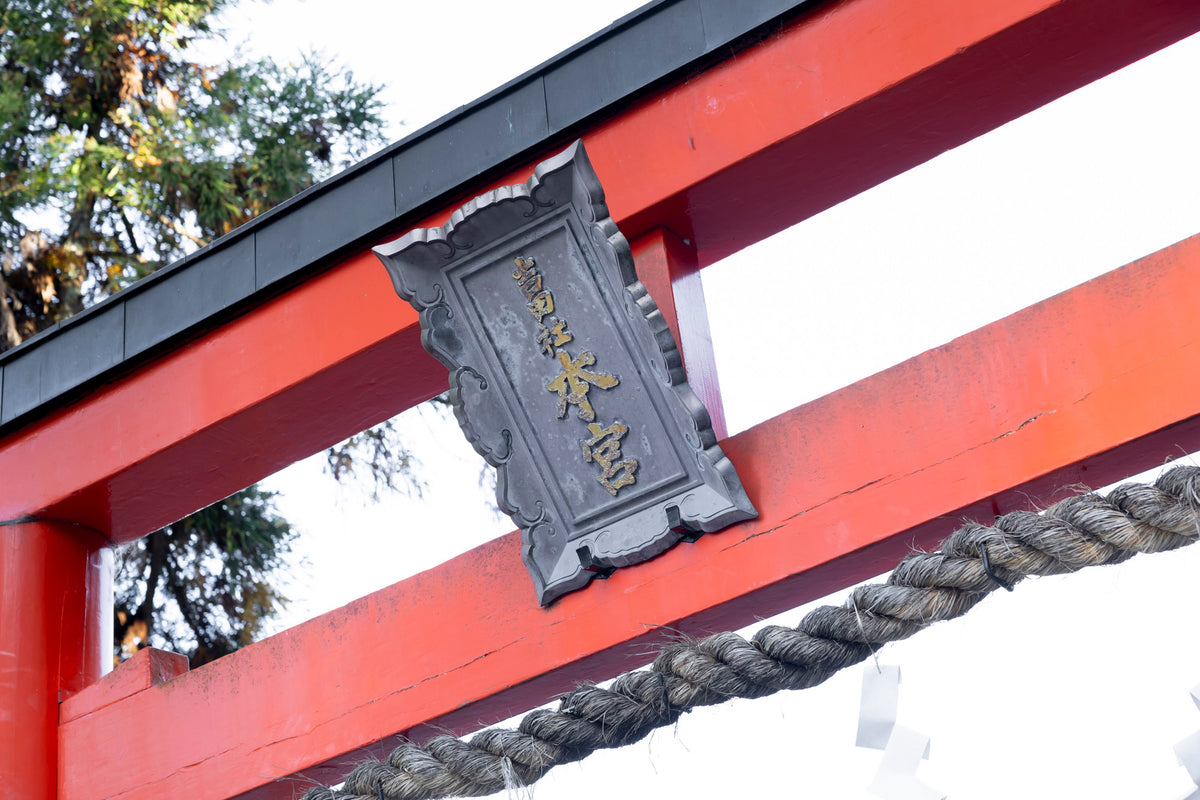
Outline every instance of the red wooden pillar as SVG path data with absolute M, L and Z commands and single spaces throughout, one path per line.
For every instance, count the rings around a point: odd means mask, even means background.
M 94 531 L 67 523 L 36 521 L 0 525 L 0 786 L 6 796 L 35 800 L 53 800 L 57 795 L 59 701 L 98 679 L 110 664 L 112 560 L 106 541 Z
M 695 250 L 690 243 L 664 228 L 657 228 L 631 242 L 638 276 L 656 302 L 681 350 L 689 383 L 709 412 L 714 432 L 718 440 L 725 438 L 727 434 L 700 271 Z

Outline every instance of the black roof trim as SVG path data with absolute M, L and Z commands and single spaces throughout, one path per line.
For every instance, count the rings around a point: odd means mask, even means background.
M 319 184 L 312 186 L 240 228 L 0 356 L 0 435 L 73 399 L 103 381 L 128 372 L 151 356 L 245 311 L 256 302 L 296 284 L 342 254 L 397 230 L 485 175 L 561 143 L 588 120 L 661 85 L 666 80 L 729 54 L 732 45 L 741 45 L 774 30 L 764 27 L 817 0 L 655 0 L 537 67 Z

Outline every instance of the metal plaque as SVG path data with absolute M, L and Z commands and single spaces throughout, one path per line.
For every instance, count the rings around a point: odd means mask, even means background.
M 498 472 L 498 503 L 523 531 L 522 553 L 542 605 L 616 568 L 652 558 L 676 543 L 757 515 L 729 462 L 717 445 L 706 410 L 686 382 L 679 352 L 659 310 L 637 278 L 629 245 L 609 216 L 602 188 L 579 141 L 566 151 L 538 165 L 528 183 L 491 190 L 461 207 L 442 228 L 418 229 L 374 250 L 387 268 L 397 293 L 420 312 L 423 346 L 450 369 L 450 395 L 457 419 L 471 444 Z

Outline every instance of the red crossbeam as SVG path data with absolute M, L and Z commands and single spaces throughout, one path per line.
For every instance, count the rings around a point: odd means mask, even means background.
M 432 725 L 458 729 L 528 707 L 586 677 L 602 678 L 622 669 L 661 624 L 697 633 L 747 622 L 882 569 L 910 542 L 928 542 L 965 509 L 989 513 L 1079 479 L 1095 484 L 1200 444 L 1198 281 L 1200 246 L 1193 239 L 724 442 L 763 518 L 670 552 L 543 610 L 535 605 L 512 535 L 200 670 L 157 684 L 179 665 L 146 658 L 64 702 L 59 730 L 59 798 L 290 796 L 296 784 L 275 780 L 304 770 L 320 781 L 337 778 L 322 766 L 359 757 L 399 731 L 420 735 Z M 661 228 L 693 242 L 700 267 L 1200 28 L 1200 4 L 1191 0 L 842 0 L 826 3 L 768 39 L 581 131 L 616 219 L 631 239 Z M 393 296 L 380 267 L 363 251 L 323 274 L 0 441 L 0 520 L 34 513 L 89 525 L 119 540 L 132 539 L 441 390 L 445 373 L 418 348 L 413 314 Z M 55 750 L 44 703 L 4 732 L 35 737 L 39 753 Z M 438 224 L 465 196 L 425 220 L 402 220 L 403 226 Z M 668 237 L 648 262 L 664 263 L 679 244 Z M 535 158 L 499 182 L 524 180 Z M 70 655 L 85 636 L 57 648 Z
M 635 664 L 662 625 L 695 634 L 745 624 L 884 570 L 914 543 L 928 544 L 947 533 L 967 512 L 983 516 L 1053 498 L 1054 489 L 1083 481 L 1096 486 L 1200 445 L 1200 235 L 1000 321 L 722 442 L 762 516 L 617 573 L 544 609 L 535 604 L 515 533 L 169 682 L 131 694 L 120 671 L 63 704 L 61 800 L 186 798 L 211 800 L 249 791 L 256 797 L 288 797 L 306 784 L 275 779 L 302 771 L 308 780 L 336 781 L 349 765 L 401 732 L 421 738 L 433 728 L 467 729 L 535 705 L 587 678 L 600 680 Z
M 1200 29 L 1200 3 L 1190 0 L 846 0 L 825 5 L 759 44 L 582 132 L 615 218 L 630 238 L 662 226 L 695 243 L 701 267 L 1072 89 Z M 0 441 L 0 519 L 37 513 L 87 524 L 122 542 L 140 536 L 442 390 L 443 370 L 419 349 L 413 313 L 393 296 L 380 267 L 361 253 L 274 301 Z M 457 198 L 441 213 L 417 225 L 438 224 L 463 198 Z M 526 179 L 529 164 L 501 180 L 504 184 Z M 145 398 L 153 398 L 155 414 L 143 413 Z

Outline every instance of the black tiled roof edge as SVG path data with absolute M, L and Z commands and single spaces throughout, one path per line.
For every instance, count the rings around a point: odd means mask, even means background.
M 771 25 L 818 0 L 655 0 L 519 77 L 325 181 L 307 189 L 235 231 L 0 356 L 0 435 L 62 405 L 106 379 L 130 371 L 150 356 L 238 314 L 257 300 L 292 286 L 347 251 L 399 229 L 479 178 L 565 140 L 580 124 L 671 79 L 775 30 Z

